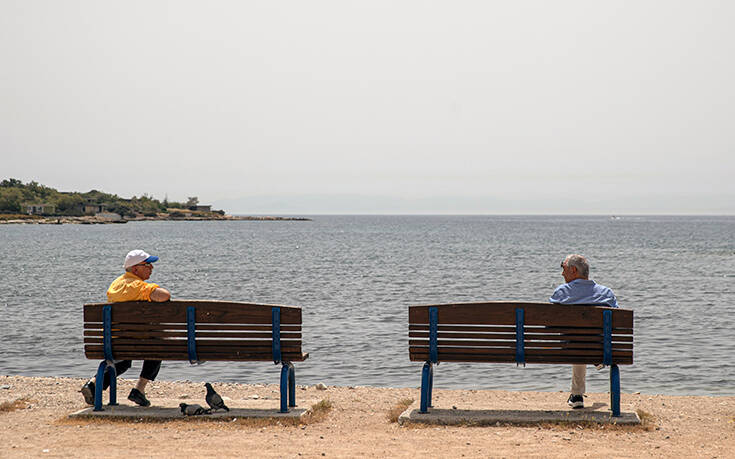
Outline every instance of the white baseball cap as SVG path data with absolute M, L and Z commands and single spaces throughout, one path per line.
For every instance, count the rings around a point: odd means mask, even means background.
M 152 263 L 158 261 L 159 257 L 150 255 L 142 250 L 137 249 L 131 251 L 126 255 L 124 265 L 124 269 L 126 269 L 141 263 Z

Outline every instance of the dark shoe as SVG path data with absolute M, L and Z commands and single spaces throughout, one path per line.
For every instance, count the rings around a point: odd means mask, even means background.
M 133 388 L 128 396 L 128 400 L 132 401 L 139 405 L 143 407 L 147 407 L 151 405 L 150 401 L 145 397 L 145 395 L 135 388 Z
M 91 381 L 87 381 L 89 382 L 85 383 L 79 392 L 83 395 L 85 402 L 89 405 L 94 405 L 95 395 L 95 383 Z
M 583 396 L 581 395 L 577 395 L 571 394 L 569 397 L 567 402 L 569 406 L 573 408 L 573 409 L 577 409 L 584 408 L 584 403 Z

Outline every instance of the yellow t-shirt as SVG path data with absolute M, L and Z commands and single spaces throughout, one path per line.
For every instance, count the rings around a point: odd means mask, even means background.
M 113 281 L 107 291 L 108 302 L 143 301 L 150 301 L 150 295 L 155 289 L 159 287 L 158 284 L 146 282 L 130 272 L 126 272 Z

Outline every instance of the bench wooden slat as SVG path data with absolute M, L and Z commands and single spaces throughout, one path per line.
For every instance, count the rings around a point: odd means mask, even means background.
M 442 324 L 465 325 L 469 323 L 485 325 L 515 325 L 515 311 L 518 307 L 524 310 L 524 324 L 530 326 L 538 325 L 564 327 L 576 326 L 587 327 L 602 327 L 603 323 L 602 310 L 607 309 L 614 311 L 612 327 L 633 329 L 633 311 L 615 308 L 594 307 L 583 305 L 562 305 L 547 303 L 531 303 L 487 302 L 483 303 L 448 304 L 438 307 L 438 321 Z M 431 305 L 411 306 L 409 310 L 409 324 L 427 324 L 429 320 L 429 309 Z
M 271 325 L 255 325 L 249 324 L 245 325 L 223 324 L 217 324 L 197 323 L 197 330 L 238 330 L 269 331 L 272 329 Z M 302 328 L 301 324 L 285 324 L 281 323 L 281 331 L 302 331 Z
M 456 353 L 440 352 L 438 356 L 440 362 L 499 362 L 516 363 L 514 354 L 498 352 L 485 353 L 481 354 L 470 352 L 464 352 L 459 348 Z M 575 359 L 580 361 L 577 363 L 590 363 L 594 365 L 602 363 L 602 352 L 596 354 L 594 353 L 580 354 L 573 352 L 567 352 L 562 350 L 558 351 L 545 353 L 529 353 L 526 357 L 526 363 L 543 362 L 549 360 L 561 360 L 574 363 Z M 613 352 L 613 358 L 623 362 L 630 362 L 633 358 L 628 351 Z M 417 352 L 411 355 L 411 360 L 416 361 L 425 361 L 428 357 L 428 353 Z
M 464 355 L 472 355 L 507 356 L 512 357 L 512 361 L 515 362 L 515 350 L 508 348 L 463 348 L 442 348 L 438 353 L 440 357 L 440 362 L 442 361 L 441 357 L 443 354 L 448 361 L 454 361 L 451 356 Z M 602 350 L 574 349 L 530 349 L 526 351 L 526 358 L 530 355 L 539 356 L 557 355 L 558 356 L 599 356 L 600 361 L 596 362 L 600 364 L 603 354 Z M 414 355 L 428 355 L 428 349 L 424 348 L 412 348 L 408 351 Z M 632 356 L 632 352 L 624 350 L 613 350 L 613 357 L 621 357 Z
M 576 334 L 554 335 L 530 334 L 526 333 L 524 336 L 524 342 L 545 341 L 583 341 L 598 342 L 602 343 L 603 338 L 603 334 Z M 515 333 L 511 334 L 488 334 L 466 333 L 446 333 L 438 332 L 436 337 L 441 338 L 459 340 L 466 339 L 489 340 L 505 340 L 512 339 L 515 343 Z M 612 341 L 629 342 L 633 342 L 633 337 L 625 335 L 616 335 L 612 334 Z M 422 338 L 428 340 L 429 336 L 429 332 L 409 332 L 409 338 Z
M 505 326 L 484 326 L 462 325 L 450 325 L 438 324 L 438 331 L 442 332 L 462 332 L 485 333 L 515 333 L 515 327 Z M 602 327 L 552 327 L 532 326 L 534 327 L 524 326 L 526 333 L 534 333 L 541 331 L 551 333 L 602 333 Z M 409 332 L 429 331 L 429 323 L 425 324 L 409 324 Z M 614 334 L 622 334 L 633 335 L 633 328 L 615 327 L 612 330 Z
M 152 331 L 112 329 L 112 337 L 142 338 L 157 337 L 185 338 L 188 336 L 186 331 Z M 245 338 L 249 339 L 260 338 L 272 338 L 272 333 L 254 332 L 247 333 L 226 331 L 218 332 L 207 332 L 198 331 L 194 334 L 198 338 Z M 296 339 L 302 337 L 301 333 L 287 332 L 280 332 L 281 339 Z M 103 331 L 101 330 L 84 330 L 84 337 L 103 337 Z
M 456 361 L 454 357 L 463 355 L 488 356 L 506 356 L 510 361 L 515 362 L 515 350 L 511 348 L 460 348 L 444 348 L 438 351 L 440 363 L 443 357 L 445 361 Z M 578 356 L 582 357 L 589 356 L 594 356 L 599 359 L 596 363 L 602 363 L 603 351 L 601 350 L 575 349 L 530 349 L 526 351 L 526 357 L 531 356 L 547 356 L 552 355 L 569 357 Z M 409 353 L 413 356 L 426 356 L 428 359 L 428 348 L 410 348 Z M 617 350 L 613 349 L 613 358 L 620 357 L 618 358 L 632 357 L 632 351 L 628 350 Z
M 549 341 L 540 341 L 536 342 L 524 342 L 524 349 L 541 348 L 554 348 L 585 349 L 598 348 L 602 352 L 604 344 L 600 343 L 593 348 L 589 342 L 579 342 L 561 341 L 557 342 Z M 438 348 L 439 351 L 445 348 L 455 348 L 459 347 L 466 348 L 486 348 L 490 347 L 505 348 L 510 348 L 515 349 L 515 341 L 504 341 L 486 342 L 486 344 L 474 346 L 466 342 L 446 343 Z M 429 345 L 426 341 L 413 341 L 409 340 L 409 345 L 411 349 L 418 348 L 423 348 L 428 349 Z M 633 349 L 633 343 L 613 343 L 612 350 Z
M 542 348 L 557 348 L 580 349 L 589 349 L 589 343 L 569 342 L 560 343 L 558 342 L 534 342 L 525 344 L 525 349 Z M 613 343 L 612 348 L 613 351 L 618 350 L 633 350 L 633 343 Z M 600 350 L 603 350 L 602 344 L 600 344 Z
M 515 339 L 515 333 L 493 333 L 495 334 L 487 333 L 459 333 L 441 332 L 441 331 L 436 334 L 439 339 L 443 338 L 454 339 L 485 339 L 489 340 L 506 339 Z M 429 339 L 429 331 L 425 332 L 409 332 L 409 338 L 420 338 Z
M 138 352 L 141 357 L 133 357 L 132 360 L 140 360 L 146 353 L 153 352 L 171 352 L 179 354 L 188 358 L 188 353 L 186 348 L 181 346 L 167 345 L 162 346 L 152 345 L 146 347 L 142 347 L 131 344 L 118 345 L 114 352 L 114 359 L 123 359 L 120 355 L 133 355 Z M 201 353 L 215 353 L 222 356 L 239 353 L 258 354 L 268 359 L 272 360 L 272 353 L 270 349 L 265 347 L 249 346 L 202 346 L 197 352 L 197 356 L 199 360 L 204 360 Z M 85 351 L 86 358 L 93 358 L 103 352 L 101 346 L 90 343 Z M 282 355 L 291 354 L 298 354 L 302 352 L 300 346 L 286 346 L 282 351 Z
M 208 324 L 198 323 L 196 327 L 199 330 L 228 331 L 271 331 L 272 325 L 232 324 Z M 112 322 L 111 325 L 113 330 L 123 328 L 130 330 L 187 330 L 187 323 L 147 324 L 139 324 Z M 84 330 L 102 330 L 102 322 L 89 322 L 84 324 Z M 281 331 L 301 331 L 301 325 L 285 325 L 281 324 Z
M 281 324 L 302 324 L 301 307 L 292 306 L 268 305 L 229 302 L 177 300 L 169 302 L 158 303 L 144 302 L 132 302 L 116 303 L 112 311 L 112 322 L 123 322 L 144 324 L 149 323 L 174 322 L 185 323 L 187 307 L 192 306 L 196 307 L 196 323 L 270 324 L 272 319 L 271 312 L 271 307 L 281 307 Z M 84 322 L 102 322 L 102 309 L 107 303 L 86 304 L 84 308 Z
M 272 357 L 258 353 L 247 353 L 245 352 L 239 353 L 204 352 L 198 355 L 199 360 L 204 361 L 268 361 L 272 362 Z M 189 361 L 187 353 L 165 352 L 146 352 L 142 351 L 130 352 L 127 351 L 116 354 L 116 359 L 127 360 L 168 360 Z M 292 362 L 303 361 L 308 358 L 308 354 L 287 352 L 282 354 L 283 360 Z M 88 353 L 86 358 L 93 359 L 104 359 L 103 352 Z
M 480 332 L 498 332 L 500 333 L 511 332 L 515 333 L 515 327 L 505 326 L 479 325 L 454 325 L 438 324 L 438 331 L 457 331 Z M 428 323 L 409 323 L 409 330 L 429 330 L 429 324 Z
M 138 350 L 139 351 L 180 351 L 188 354 L 186 341 L 180 342 L 146 342 L 142 343 L 132 340 L 126 340 L 122 342 L 113 344 L 113 354 L 115 358 L 118 353 Z M 272 349 L 269 342 L 267 345 L 261 343 L 243 344 L 230 344 L 218 342 L 208 343 L 198 344 L 197 349 L 197 356 L 200 352 L 213 351 L 238 351 L 247 350 L 252 353 L 263 353 L 264 355 L 272 357 Z M 282 343 L 281 352 L 300 352 L 301 348 L 300 344 L 296 344 Z M 102 350 L 102 344 L 88 344 L 88 348 L 89 352 Z
M 601 353 L 599 356 L 561 356 L 527 355 L 525 361 L 529 364 L 535 363 L 542 364 L 583 364 L 596 365 L 601 363 L 602 359 Z M 438 353 L 439 361 L 464 362 L 506 363 L 515 363 L 514 355 L 486 355 L 460 354 L 448 356 L 446 354 Z M 617 364 L 633 364 L 632 357 L 613 354 Z M 428 353 L 423 354 L 422 353 L 410 354 L 411 361 L 424 361 L 428 360 Z
M 515 348 L 516 344 L 515 340 L 438 340 L 438 348 L 441 349 L 448 346 L 475 347 L 502 346 L 504 345 Z M 572 339 L 566 340 L 553 341 L 557 343 L 573 342 L 580 343 L 587 343 L 587 347 L 598 347 L 602 350 L 602 340 L 598 339 L 591 341 L 588 339 Z M 428 345 L 427 341 L 415 340 L 409 340 L 409 346 Z M 533 346 L 535 341 L 524 340 L 524 344 L 526 347 Z M 552 341 L 539 341 L 539 343 L 550 342 Z
M 599 351 L 602 352 L 604 346 L 600 345 L 595 348 L 591 348 L 589 343 L 579 342 L 538 342 L 534 343 L 526 343 L 525 350 L 540 348 L 552 348 L 575 349 L 595 349 L 599 348 Z M 440 347 L 439 350 L 446 349 L 466 348 L 471 349 L 503 348 L 515 349 L 514 345 L 504 344 L 506 345 L 499 345 L 479 346 L 475 347 L 469 346 L 448 346 Z M 612 350 L 633 350 L 633 343 L 613 343 Z M 411 349 L 428 349 L 428 345 L 411 345 Z
M 596 333 L 603 334 L 603 327 L 556 327 L 526 326 L 525 325 L 524 330 L 526 334 L 543 333 L 570 334 L 591 334 Z M 633 329 L 621 327 L 613 327 L 612 330 L 613 335 L 619 334 L 620 335 L 633 335 Z
M 438 350 L 439 355 L 443 353 L 449 355 L 460 353 L 481 354 L 487 353 L 488 355 L 497 353 L 513 355 L 515 360 L 515 348 L 510 346 L 500 346 L 472 347 L 465 346 L 449 347 L 443 347 Z M 587 352 L 602 355 L 603 349 L 594 349 L 577 345 L 557 345 L 555 346 L 535 346 L 524 350 L 527 355 L 534 352 L 538 354 L 543 354 L 551 352 L 555 350 L 562 350 L 566 353 L 579 353 L 579 355 L 588 355 Z M 418 353 L 428 353 L 428 347 L 422 346 L 413 346 L 409 348 L 409 352 Z M 629 347 L 614 347 L 612 352 L 629 352 L 633 350 Z
M 136 338 L 132 339 L 128 338 L 112 338 L 113 353 L 119 346 L 126 345 L 130 345 L 147 346 L 151 345 L 170 346 L 187 346 L 187 339 L 168 339 L 154 338 L 140 339 Z M 204 346 L 224 346 L 228 347 L 249 346 L 256 346 L 267 347 L 270 351 L 272 344 L 271 340 L 231 340 L 211 339 L 199 339 L 196 341 L 198 349 Z M 103 339 L 99 338 L 89 338 L 84 338 L 84 344 L 103 346 Z M 282 350 L 286 346 L 301 346 L 301 340 L 281 340 L 281 346 Z

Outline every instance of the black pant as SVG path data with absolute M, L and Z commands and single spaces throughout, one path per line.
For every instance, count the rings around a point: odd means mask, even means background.
M 161 361 L 157 360 L 145 360 L 139 377 L 153 381 L 156 377 L 161 367 Z M 130 368 L 132 364 L 132 360 L 123 360 L 115 363 L 115 368 L 118 377 Z M 110 377 L 108 372 L 105 372 L 103 380 L 103 389 L 106 389 L 110 383 Z

